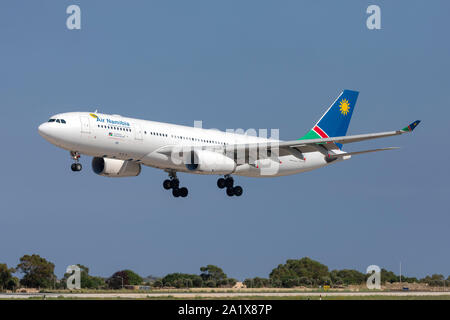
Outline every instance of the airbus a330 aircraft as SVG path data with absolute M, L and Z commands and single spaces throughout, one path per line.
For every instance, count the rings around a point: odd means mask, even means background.
M 180 187 L 176 172 L 184 172 L 197 174 L 224 175 L 217 180 L 217 186 L 221 189 L 225 188 L 228 196 L 242 196 L 243 188 L 235 185 L 232 175 L 255 177 L 268 177 L 290 175 L 308 171 L 326 166 L 332 163 L 350 159 L 352 155 L 394 149 L 390 148 L 376 149 L 353 152 L 342 151 L 343 144 L 397 135 L 413 131 L 420 121 L 418 120 L 400 130 L 387 132 L 346 136 L 347 131 L 358 95 L 356 91 L 344 90 L 309 132 L 300 139 L 287 141 L 219 131 L 130 118 L 120 116 L 86 112 L 73 112 L 54 115 L 38 128 L 39 134 L 52 144 L 69 151 L 74 162 L 70 168 L 74 171 L 80 171 L 82 167 L 79 160 L 81 154 L 93 156 L 92 169 L 97 174 L 110 177 L 126 177 L 140 175 L 142 165 L 161 169 L 169 173 L 169 178 L 163 182 L 163 187 L 167 190 L 171 189 L 174 197 L 187 197 L 188 188 Z

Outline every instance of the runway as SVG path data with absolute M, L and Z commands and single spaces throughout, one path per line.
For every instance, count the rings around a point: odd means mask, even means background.
M 189 299 L 196 299 L 200 298 L 211 299 L 232 298 L 259 297 L 263 298 L 272 297 L 320 297 L 324 298 L 329 297 L 365 297 L 376 296 L 380 297 L 384 296 L 389 297 L 431 297 L 448 296 L 450 299 L 450 292 L 386 292 L 381 292 L 376 292 L 200 292 L 182 293 L 178 292 L 168 293 L 169 292 L 161 293 L 107 293 L 35 293 L 31 294 L 23 293 L 0 294 L 0 299 L 13 299 L 44 298 L 65 298 L 88 299 L 117 299 L 115 298 L 128 299 L 165 298 L 170 299 L 174 298 Z

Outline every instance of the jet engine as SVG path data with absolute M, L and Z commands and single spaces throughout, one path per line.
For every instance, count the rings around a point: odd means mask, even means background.
M 221 153 L 216 152 L 207 150 L 194 150 L 188 153 L 185 153 L 184 157 L 184 161 L 185 165 L 188 170 L 206 174 L 231 174 L 236 169 L 236 164 L 234 160 L 226 156 Z
M 116 159 L 105 158 L 99 157 L 94 157 L 92 161 L 92 168 L 95 173 L 102 176 L 115 177 L 125 177 L 138 176 L 141 171 L 141 165 L 135 162 Z

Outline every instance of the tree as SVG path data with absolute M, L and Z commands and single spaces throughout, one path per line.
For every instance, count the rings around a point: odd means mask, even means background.
M 201 267 L 200 270 L 202 272 L 200 275 L 204 282 L 205 281 L 212 280 L 216 282 L 227 279 L 227 276 L 220 267 L 213 265 L 208 265 L 205 267 Z
M 181 288 L 186 287 L 202 287 L 203 285 L 203 279 L 198 275 L 193 274 L 177 273 L 171 273 L 162 278 L 161 281 L 162 286 L 171 287 Z
M 282 282 L 282 286 L 290 287 L 299 285 L 300 283 L 299 278 L 305 278 L 311 281 L 311 283 L 324 284 L 329 278 L 329 274 L 328 267 L 324 265 L 317 261 L 311 259 L 305 256 L 304 258 L 297 260 L 290 259 L 286 261 L 286 264 L 280 264 L 277 268 L 273 269 L 269 276 L 271 280 L 277 280 Z
M 270 283 L 269 279 L 265 278 L 256 277 L 254 278 L 245 279 L 243 283 L 245 284 L 247 288 L 255 288 L 270 287 Z
M 152 286 L 156 288 L 160 288 L 163 287 L 163 283 L 162 281 L 158 279 L 159 280 L 155 280 L 152 284 Z
M 125 285 L 138 285 L 142 284 L 143 280 L 140 276 L 131 270 L 126 269 L 128 270 L 124 270 L 116 272 L 106 281 L 109 287 L 114 289 L 118 289 Z
M 439 274 L 434 274 L 431 276 L 427 276 L 419 281 L 425 283 L 426 283 L 430 286 L 443 286 L 444 284 L 445 278 L 443 275 Z
M 216 285 L 219 287 L 233 287 L 237 282 L 237 280 L 233 278 L 225 278 L 227 279 L 223 279 L 216 282 Z
M 125 273 L 128 280 L 128 284 L 131 285 L 138 285 L 142 284 L 143 280 L 141 276 L 140 276 L 136 273 L 130 270 L 124 270 Z
M 12 274 L 16 272 L 17 271 L 13 268 L 9 268 L 8 269 L 7 264 L 0 264 L 0 292 L 4 289 L 10 290 L 14 290 L 17 287 L 18 283 L 18 279 L 12 275 Z
M 399 282 L 399 276 L 395 275 L 392 271 L 389 271 L 383 268 L 381 270 L 381 281 L 385 283 L 388 282 L 390 283 Z
M 334 270 L 330 273 L 331 283 L 335 285 L 358 285 L 364 283 L 366 280 L 366 275 L 356 270 L 348 269 L 344 269 L 342 270 Z
M 103 278 L 89 275 L 89 268 L 83 265 L 79 264 L 76 265 L 81 268 L 80 269 L 80 282 L 81 288 L 97 289 L 101 288 L 105 286 L 105 281 Z M 71 274 L 66 273 L 63 278 L 62 281 L 65 287 L 67 279 Z
M 56 280 L 56 276 L 54 274 L 54 264 L 39 256 L 39 255 L 34 254 L 32 255 L 25 255 L 20 258 L 20 262 L 17 266 L 17 270 L 24 275 L 20 281 L 21 284 L 28 287 L 49 288 L 53 286 Z

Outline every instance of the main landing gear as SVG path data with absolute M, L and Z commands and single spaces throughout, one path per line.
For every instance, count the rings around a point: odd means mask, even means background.
M 71 170 L 75 172 L 81 171 L 82 170 L 82 166 L 81 163 L 79 163 L 80 154 L 78 152 L 74 151 L 70 151 L 71 158 L 76 162 L 74 163 L 72 163 L 71 166 Z
M 179 181 L 177 177 L 176 176 L 176 172 L 169 172 L 169 179 L 164 180 L 163 184 L 163 188 L 167 190 L 172 189 L 172 195 L 175 197 L 186 197 L 188 194 L 188 189 L 185 187 L 179 187 Z
M 226 194 L 231 197 L 232 196 L 241 196 L 243 192 L 243 190 L 241 186 L 234 186 L 234 180 L 231 176 L 227 175 L 223 178 L 219 178 L 217 181 L 217 186 L 221 189 L 226 188 Z

